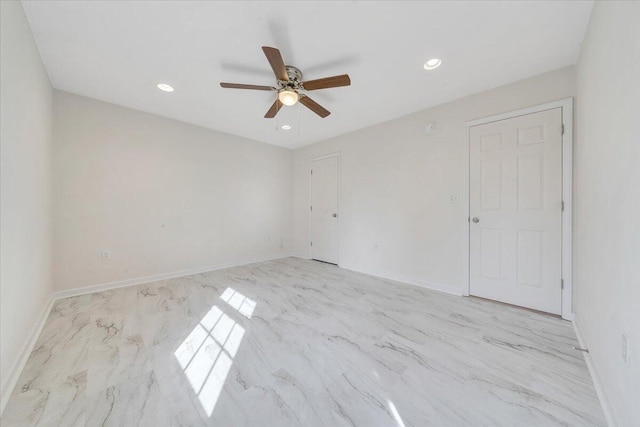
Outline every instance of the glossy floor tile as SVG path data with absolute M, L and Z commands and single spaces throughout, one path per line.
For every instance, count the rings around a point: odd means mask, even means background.
M 289 258 L 58 300 L 52 311 L 3 414 L 2 426 L 391 426 L 602 426 L 606 424 L 581 352 L 571 349 L 577 342 L 570 324 L 557 318 L 473 298 L 456 297 L 353 272 L 313 261 Z

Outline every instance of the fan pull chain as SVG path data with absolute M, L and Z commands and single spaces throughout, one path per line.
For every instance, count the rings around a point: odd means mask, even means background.
M 300 103 L 298 103 L 297 110 L 298 119 L 297 122 L 297 134 L 300 135 L 301 135 L 301 129 L 302 125 L 301 120 L 301 108 Z

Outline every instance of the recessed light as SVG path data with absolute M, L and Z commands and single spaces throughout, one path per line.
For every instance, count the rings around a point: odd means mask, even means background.
M 282 124 L 281 129 L 286 130 L 290 130 L 291 128 L 291 126 L 286 124 L 284 125 L 283 126 Z
M 424 64 L 424 68 L 427 70 L 432 70 L 438 68 L 441 64 L 442 63 L 441 59 L 437 58 L 431 58 Z
M 174 90 L 174 88 L 167 84 L 161 83 L 156 86 L 161 90 L 167 92 L 173 92 Z

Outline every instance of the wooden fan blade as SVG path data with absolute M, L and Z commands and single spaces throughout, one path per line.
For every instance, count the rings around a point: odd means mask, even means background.
M 264 118 L 274 118 L 283 105 L 277 98 L 265 115 Z
M 277 79 L 283 81 L 288 82 L 289 80 L 288 75 L 286 71 L 285 65 L 279 50 L 275 48 L 271 47 L 263 46 L 262 49 L 270 64 L 272 68 Z
M 351 83 L 349 76 L 346 74 L 335 76 L 325 78 L 308 81 L 302 83 L 303 88 L 308 91 L 337 87 L 345 86 L 349 86 Z
M 301 103 L 321 117 L 324 118 L 331 114 L 330 112 L 320 105 L 307 96 L 300 96 L 299 102 Z
M 222 82 L 221 81 L 220 86 L 224 88 L 244 89 L 255 90 L 262 90 L 266 91 L 277 90 L 273 87 L 269 86 L 251 85 L 247 84 L 243 84 L 227 83 Z

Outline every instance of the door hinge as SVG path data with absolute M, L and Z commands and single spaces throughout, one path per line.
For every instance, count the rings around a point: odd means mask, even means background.
M 313 175 L 313 170 L 312 171 L 311 169 L 310 174 Z
M 565 280 L 561 279 L 561 289 L 564 289 L 564 281 Z
M 563 123 L 561 126 L 561 135 L 564 135 L 565 133 L 565 126 Z
M 310 206 L 310 211 L 312 211 L 312 206 Z
M 313 242 L 311 240 L 310 245 L 311 246 L 313 246 Z
M 561 201 L 561 211 L 564 211 L 565 209 L 565 205 L 564 201 Z
M 470 217 L 468 217 L 468 222 L 470 222 Z

